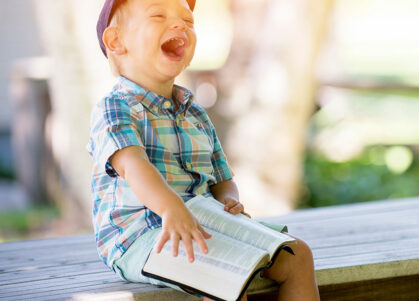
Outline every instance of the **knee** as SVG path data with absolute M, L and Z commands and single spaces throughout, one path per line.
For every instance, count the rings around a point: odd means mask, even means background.
M 297 244 L 291 246 L 295 254 L 295 256 L 296 264 L 300 265 L 303 268 L 313 269 L 314 264 L 312 251 L 308 244 L 303 240 L 298 238 L 296 238 Z
M 297 276 L 302 275 L 311 274 L 314 269 L 314 265 L 312 252 L 310 248 L 306 242 L 300 239 L 293 236 L 296 239 L 297 243 L 293 245 L 290 245 L 295 255 L 294 256 L 286 252 L 282 252 L 275 261 L 273 265 L 270 269 L 265 270 L 261 272 L 261 277 L 266 277 L 281 283 L 288 279 L 292 276 Z

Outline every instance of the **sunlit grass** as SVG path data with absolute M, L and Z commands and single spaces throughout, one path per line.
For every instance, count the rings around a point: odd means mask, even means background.
M 343 89 L 326 88 L 321 92 L 320 101 L 321 109 L 313 116 L 311 125 L 312 129 L 309 146 L 321 153 L 334 162 L 344 162 L 352 159 L 359 155 L 366 147 L 377 145 L 414 145 L 418 143 L 419 123 L 417 116 L 419 109 L 419 96 L 417 92 L 384 91 L 380 92 L 374 91 L 351 91 Z
M 305 189 L 302 194 L 299 204 L 299 208 L 328 206 L 378 200 L 412 197 L 419 195 L 419 187 L 417 184 L 419 176 L 419 159 L 413 157 L 408 167 L 405 163 L 403 172 L 399 169 L 397 173 L 393 172 L 391 167 L 387 164 L 386 155 L 394 148 L 381 145 L 368 148 L 359 156 L 349 161 L 339 163 L 330 161 L 321 154 L 311 151 L 308 152 L 305 162 L 305 172 L 304 177 Z
M 52 206 L 33 206 L 23 210 L 18 210 L 4 211 L 0 212 L 0 242 L 11 241 L 28 238 L 32 232 L 45 230 L 51 222 L 59 217 L 59 213 L 57 208 Z

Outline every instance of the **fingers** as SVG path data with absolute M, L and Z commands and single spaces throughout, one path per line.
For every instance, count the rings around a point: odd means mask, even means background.
M 209 233 L 205 231 L 205 230 L 198 222 L 198 228 L 199 230 L 202 234 L 205 239 L 208 239 L 212 237 L 212 234 Z
M 180 239 L 178 234 L 176 233 L 172 233 L 171 237 L 172 243 L 172 253 L 175 258 L 178 254 L 179 242 Z
M 159 253 L 162 249 L 165 243 L 169 240 L 170 236 L 168 232 L 165 231 L 161 233 L 161 236 L 156 246 L 156 252 Z
M 243 211 L 242 214 L 250 218 L 252 217 L 247 213 Z
M 192 234 L 192 238 L 188 235 L 184 236 L 182 236 L 182 239 L 187 255 L 189 261 L 192 262 L 194 261 L 194 255 L 193 246 L 192 239 L 197 243 L 199 247 L 204 254 L 208 254 L 208 248 L 206 242 L 205 242 L 203 234 L 208 237 L 209 239 L 212 235 L 206 232 L 198 222 L 198 230 L 200 231 L 194 231 L 190 234 Z
M 235 200 L 228 198 L 226 200 L 225 198 L 225 203 L 224 210 L 227 211 L 228 211 L 235 206 L 238 202 Z
M 186 236 L 182 236 L 182 241 L 184 245 L 187 255 L 189 262 L 193 262 L 194 260 L 194 256 L 192 240 L 189 235 L 184 235 Z
M 196 242 L 203 253 L 206 254 L 208 253 L 208 248 L 203 236 L 201 233 L 202 232 L 196 232 L 193 234 L 193 238 Z
M 224 210 L 231 213 L 232 214 L 236 214 L 240 213 L 244 211 L 244 206 L 239 202 L 235 200 L 231 199 L 227 199 L 225 205 Z
M 168 219 L 167 224 L 165 224 L 166 220 L 163 220 L 163 225 L 161 233 L 159 238 L 156 244 L 155 251 L 160 254 L 164 246 L 167 241 L 171 240 L 171 244 L 172 256 L 177 257 L 179 253 L 179 241 L 182 240 L 183 248 L 186 253 L 189 262 L 195 261 L 194 254 L 193 239 L 196 242 L 202 253 L 207 254 L 208 252 L 208 247 L 204 239 L 212 238 L 212 235 L 204 230 L 204 229 L 199 223 L 196 218 L 191 215 L 190 223 L 177 221 L 177 223 L 172 221 L 171 219 Z
M 235 214 L 241 213 L 246 216 L 250 218 L 252 217 L 248 214 L 249 213 L 244 212 L 244 206 L 239 202 L 233 199 L 227 198 L 226 200 L 225 198 L 225 203 L 224 210 L 231 213 L 232 214 L 237 215 Z

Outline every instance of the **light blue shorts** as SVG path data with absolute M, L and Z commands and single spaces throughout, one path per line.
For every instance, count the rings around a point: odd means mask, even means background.
M 160 227 L 149 230 L 144 234 L 135 240 L 134 242 L 123 255 L 122 257 L 115 261 L 114 267 L 117 274 L 124 280 L 132 282 L 136 282 L 147 283 L 155 285 L 169 287 L 180 291 L 185 292 L 182 288 L 176 285 L 141 275 L 141 271 L 155 243 L 155 240 L 159 234 L 162 228 Z M 258 273 L 249 286 L 248 291 L 253 291 L 265 289 L 277 284 L 273 281 L 266 278 L 262 278 L 259 273 Z M 275 225 L 262 222 L 261 223 L 279 232 L 287 232 L 287 227 L 284 225 Z M 192 294 L 198 297 L 203 298 L 203 296 L 198 294 Z

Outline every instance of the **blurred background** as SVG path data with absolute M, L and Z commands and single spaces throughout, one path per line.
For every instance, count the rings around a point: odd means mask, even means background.
M 296 209 L 417 196 L 419 192 L 419 23 L 419 1 L 413 0 L 198 0 L 195 13 L 198 44 L 193 64 L 176 82 L 194 91 L 198 103 L 204 106 L 212 119 L 234 172 L 246 210 L 254 217 L 286 214 Z M 112 87 L 114 80 L 96 39 L 95 24 L 104 0 L 0 0 L 0 183 L 0 241 L 67 235 L 94 231 L 91 224 L 90 173 L 92 164 L 85 147 L 88 140 L 91 107 Z

